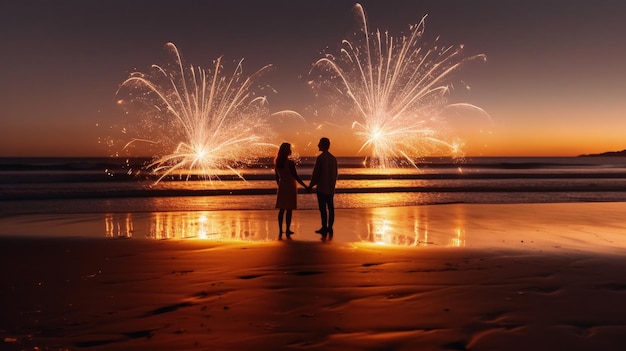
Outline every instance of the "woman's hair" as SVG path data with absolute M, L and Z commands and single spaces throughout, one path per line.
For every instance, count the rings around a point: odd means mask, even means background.
M 291 152 L 291 145 L 288 143 L 282 143 L 279 149 L 276 157 L 274 161 L 276 168 L 280 168 L 284 166 Z

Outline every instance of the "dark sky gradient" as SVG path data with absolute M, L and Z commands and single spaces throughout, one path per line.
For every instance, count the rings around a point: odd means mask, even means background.
M 163 1 L 153 0 L 67 1 L 6 0 L 0 3 L 0 38 L 3 46 L 0 61 L 0 156 L 109 156 L 110 150 L 97 142 L 124 115 L 116 104 L 115 93 L 119 85 L 133 70 L 147 71 L 150 65 L 166 61 L 165 43 L 174 42 L 187 62 L 199 66 L 210 66 L 213 59 L 222 56 L 229 62 L 244 58 L 244 71 L 251 73 L 269 63 L 277 68 L 266 77 L 279 94 L 269 98 L 272 110 L 291 109 L 302 113 L 311 96 L 305 85 L 307 71 L 327 47 L 334 48 L 357 24 L 352 11 L 355 1 L 337 0 L 311 1 L 282 0 L 258 1 Z M 479 106 L 491 115 L 490 134 L 468 135 L 469 155 L 571 155 L 626 149 L 626 2 L 617 0 L 576 1 L 554 0 L 507 1 L 485 0 L 455 0 L 410 1 L 386 0 L 382 1 L 361 1 L 368 16 L 370 28 L 389 30 L 395 37 L 427 14 L 426 37 L 440 36 L 443 44 L 465 44 L 466 55 L 481 53 L 487 54 L 487 63 L 471 63 L 457 74 L 473 88 L 455 97 Z M 458 129 L 468 129 L 459 121 Z

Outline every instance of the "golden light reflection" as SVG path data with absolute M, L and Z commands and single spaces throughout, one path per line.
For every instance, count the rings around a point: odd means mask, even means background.
M 152 213 L 150 220 L 149 231 L 147 237 L 153 239 L 188 239 L 223 240 L 268 241 L 276 238 L 270 237 L 269 222 L 267 219 L 259 218 L 255 218 L 236 212 L 215 212 L 205 211 L 203 212 L 174 212 Z
M 462 228 L 456 228 L 456 235 L 452 240 L 452 246 L 457 247 L 464 247 L 465 245 L 465 230 Z
M 199 218 L 199 223 L 198 238 L 203 239 L 208 239 L 208 234 L 206 230 L 207 217 L 205 215 L 201 215 Z
M 368 225 L 368 238 L 373 242 L 377 244 L 387 244 L 391 236 L 392 238 L 391 231 L 392 233 L 391 227 L 392 228 L 389 222 L 386 218 L 376 220 L 372 219 Z
M 123 214 L 115 213 L 106 213 L 105 216 L 105 237 L 112 238 L 131 238 L 133 233 L 134 229 L 132 214 L 128 213 Z
M 366 234 L 359 239 L 363 243 L 372 243 L 377 245 L 404 246 L 408 247 L 425 246 L 464 247 L 466 244 L 466 231 L 463 219 L 457 219 L 454 227 L 447 225 L 440 221 L 436 221 L 433 217 L 416 207 L 412 212 L 407 213 L 405 208 L 378 208 L 372 209 L 365 227 Z M 442 223 L 438 227 L 436 223 Z
M 465 229 L 467 226 L 466 220 L 467 216 L 463 207 L 457 207 L 455 216 L 454 217 L 455 227 L 454 231 L 455 235 L 451 241 L 451 246 L 456 247 L 464 247 L 466 244 L 466 233 Z
M 420 231 L 422 232 L 422 236 L 423 238 L 421 241 L 422 242 L 426 244 L 428 243 L 428 222 L 424 223 L 424 228 L 420 228 L 420 220 L 415 218 L 414 223 L 414 230 L 413 228 L 414 235 L 414 242 L 417 246 L 420 242 Z
M 468 245 L 468 222 L 462 206 L 452 207 L 452 212 L 446 212 L 436 207 L 381 207 L 343 213 L 336 225 L 334 241 L 382 246 L 425 247 L 464 247 Z M 274 212 L 262 211 L 178 211 L 143 213 L 106 213 L 104 220 L 105 236 L 109 238 L 126 238 L 137 237 L 158 240 L 168 239 L 265 242 L 277 240 L 277 225 Z M 307 241 L 319 240 L 319 236 L 313 233 L 318 213 L 311 211 L 311 220 L 294 219 L 291 229 L 300 234 L 296 239 Z
M 421 228 L 419 224 L 419 220 L 414 220 L 413 231 L 408 231 L 406 227 L 402 225 L 402 221 L 395 220 L 388 217 L 381 217 L 373 216 L 367 224 L 367 235 L 362 241 L 374 243 L 380 245 L 416 246 L 421 245 L 426 245 L 427 241 L 428 233 L 427 229 Z M 382 212 L 387 212 L 382 209 L 381 208 Z

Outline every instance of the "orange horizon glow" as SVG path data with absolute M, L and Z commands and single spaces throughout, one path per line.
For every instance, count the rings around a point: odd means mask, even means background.
M 601 130 L 597 131 L 594 139 L 584 131 L 566 134 L 555 133 L 549 129 L 545 129 L 532 132 L 528 134 L 509 132 L 499 132 L 494 131 L 481 140 L 464 140 L 465 146 L 461 149 L 464 157 L 574 157 L 580 155 L 619 151 L 626 149 L 626 143 L 621 136 L 615 136 Z M 2 142 L 7 146 L 0 149 L 0 157 L 154 157 L 148 153 L 126 154 L 113 154 L 97 142 L 97 137 L 93 133 L 93 139 L 89 139 L 89 133 L 85 133 L 83 137 L 64 141 L 50 140 L 46 141 L 35 132 L 31 136 L 40 140 L 39 144 L 32 144 L 24 145 L 17 134 L 10 135 Z M 298 138 L 277 141 L 276 146 L 283 141 L 291 142 L 295 153 L 302 157 L 313 157 L 320 154 L 316 147 L 319 137 L 326 136 L 331 139 L 331 151 L 335 156 L 344 157 L 368 157 L 366 152 L 358 152 L 361 145 L 359 142 L 346 142 L 345 137 L 338 136 L 331 133 L 327 133 L 314 138 Z M 419 155 L 425 157 L 452 156 L 450 155 Z M 267 157 L 274 157 L 268 153 Z M 532 135 L 531 139 L 526 135 Z
M 122 153 L 123 144 L 114 146 L 107 138 L 123 125 L 126 117 L 120 107 L 115 92 L 131 72 L 147 70 L 151 65 L 166 62 L 161 46 L 170 41 L 179 45 L 192 66 L 207 67 L 219 56 L 226 63 L 244 59 L 244 77 L 267 64 L 273 67 L 262 84 L 272 88 L 263 90 L 271 111 L 292 110 L 301 114 L 306 123 L 283 129 L 272 143 L 291 142 L 295 152 L 303 157 L 316 157 L 319 137 L 331 138 L 331 153 L 341 157 L 369 157 L 370 150 L 359 151 L 364 142 L 356 138 L 350 126 L 351 121 L 339 107 L 318 103 L 308 84 L 311 65 L 323 57 L 322 52 L 338 53 L 336 48 L 358 28 L 352 9 L 356 1 L 338 0 L 322 5 L 312 2 L 291 2 L 275 6 L 253 1 L 246 4 L 247 11 L 256 15 L 248 17 L 236 3 L 222 2 L 218 4 L 198 2 L 186 7 L 150 7 L 155 16 L 132 17 L 128 9 L 104 3 L 102 11 L 56 3 L 43 3 L 35 7 L 19 2 L 7 2 L 5 47 L 18 48 L 2 57 L 0 129 L 0 157 L 154 157 L 150 152 Z M 370 22 L 370 32 L 377 30 L 399 38 L 427 14 L 424 38 L 428 44 L 439 38 L 441 46 L 462 45 L 464 55 L 486 55 L 486 61 L 466 63 L 454 75 L 450 83 L 449 102 L 474 104 L 488 113 L 490 121 L 471 116 L 456 116 L 449 124 L 444 140 L 464 144 L 459 153 L 466 157 L 566 157 L 626 150 L 626 109 L 623 78 L 626 48 L 613 40 L 617 34 L 626 32 L 626 23 L 621 16 L 623 4 L 616 2 L 578 4 L 563 11 L 562 4 L 537 1 L 480 4 L 432 2 L 361 2 Z M 342 130 L 334 127 L 335 118 L 344 118 Z M 104 22 L 117 24 L 103 31 L 100 24 Z M 140 4 L 129 5 L 135 12 L 141 9 Z M 422 154 L 415 157 L 442 156 L 438 154 Z M 63 15 L 68 21 L 56 21 Z
M 593 106 L 545 106 L 541 108 L 533 107 L 525 111 L 521 110 L 513 114 L 504 104 L 493 104 L 482 100 L 477 103 L 491 115 L 491 121 L 472 119 L 456 119 L 449 122 L 451 140 L 456 138 L 462 142 L 461 155 L 468 157 L 526 157 L 575 156 L 625 150 L 626 145 L 622 130 L 626 130 L 626 120 L 622 116 L 619 105 Z M 121 145 L 108 146 L 102 137 L 109 131 L 100 124 L 74 123 L 71 137 L 63 133 L 52 133 L 56 125 L 54 119 L 30 125 L 26 136 L 19 124 L 9 120 L 4 122 L 0 142 L 0 157 L 153 157 L 151 153 L 139 152 L 132 154 L 114 153 L 121 150 Z M 353 130 L 347 127 L 340 129 L 331 124 L 321 123 L 316 126 L 312 122 L 301 125 L 283 127 L 274 141 L 277 146 L 284 141 L 292 143 L 295 153 L 303 157 L 312 157 L 319 153 L 316 146 L 320 137 L 331 138 L 331 152 L 337 156 L 346 157 L 368 157 L 368 150 L 359 151 L 364 141 L 356 138 Z M 589 116 L 602 116 L 602 123 Z M 452 155 L 432 155 L 424 154 L 419 157 Z

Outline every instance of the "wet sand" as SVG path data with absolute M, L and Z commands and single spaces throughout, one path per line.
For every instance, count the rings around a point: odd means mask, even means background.
M 321 242 L 313 230 L 317 228 L 317 211 L 298 211 L 294 216 L 295 240 L 275 241 L 275 211 L 223 212 L 220 217 L 235 218 L 267 218 L 267 225 L 252 226 L 244 230 L 256 240 L 156 240 L 109 238 L 99 235 L 45 237 L 46 225 L 40 225 L 41 235 L 10 234 L 20 226 L 9 227 L 5 218 L 0 239 L 0 335 L 1 350 L 282 350 L 620 350 L 626 342 L 626 224 L 623 203 L 572 203 L 566 204 L 482 205 L 444 205 L 419 207 L 339 210 L 333 242 Z M 37 229 L 33 219 L 21 219 L 23 226 Z

